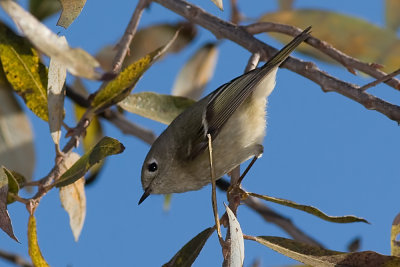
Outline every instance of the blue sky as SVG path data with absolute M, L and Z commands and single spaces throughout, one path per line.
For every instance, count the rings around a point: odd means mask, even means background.
M 330 249 L 344 251 L 350 240 L 361 236 L 361 250 L 373 250 L 383 254 L 390 254 L 390 228 L 393 219 L 398 212 L 398 192 L 399 184 L 398 152 L 400 148 L 398 125 L 377 112 L 367 110 L 359 104 L 335 93 L 323 93 L 318 85 L 285 69 L 278 71 L 276 88 L 269 99 L 267 136 L 264 142 L 265 152 L 245 179 L 243 185 L 247 190 L 315 206 L 331 215 L 354 215 L 366 218 L 372 224 L 333 224 L 295 210 L 268 203 L 270 207 L 290 218 L 296 225 Z M 45 196 L 36 212 L 39 242 L 44 256 L 51 266 L 159 266 L 168 261 L 182 246 L 199 232 L 213 224 L 209 185 L 199 191 L 173 195 L 170 212 L 163 211 L 163 196 L 151 196 L 140 206 L 136 206 L 142 192 L 140 181 L 140 168 L 149 147 L 140 140 L 122 134 L 109 123 L 104 122 L 105 134 L 121 141 L 127 147 L 123 154 L 109 158 L 103 171 L 96 184 L 87 189 L 87 217 L 79 242 L 74 242 L 66 212 L 62 209 L 56 189 Z M 65 35 L 72 47 L 80 46 L 94 55 L 105 45 L 115 43 L 123 33 L 137 2 L 121 0 L 116 5 L 104 0 L 87 1 L 82 13 L 67 31 L 55 25 L 59 15 L 54 16 L 44 22 L 55 32 Z M 199 34 L 193 43 L 180 54 L 169 56 L 153 66 L 138 83 L 135 92 L 143 91 L 170 92 L 176 73 L 200 45 L 216 39 L 208 32 L 199 27 Z M 225 40 L 219 47 L 219 58 L 214 78 L 207 87 L 208 92 L 242 73 L 251 53 Z M 370 1 L 362 5 L 349 1 L 323 2 L 300 0 L 295 2 L 295 7 L 322 8 L 360 17 L 380 26 L 384 26 L 384 5 L 379 1 Z M 35 132 L 36 163 L 34 178 L 44 177 L 53 166 L 54 150 L 47 124 L 27 111 Z M 8 206 L 15 232 L 22 244 L 17 244 L 4 234 L 0 241 L 0 249 L 15 252 L 28 258 L 26 231 L 28 215 L 23 205 L 16 203 Z M 243 232 L 250 235 L 271 235 L 287 237 L 285 233 L 275 226 L 267 223 L 257 214 L 242 205 L 237 213 Z M 245 241 L 245 266 L 249 266 L 258 258 L 264 266 L 277 266 L 295 263 L 291 260 L 251 241 Z M 207 243 L 194 266 L 218 266 L 222 261 L 221 250 L 215 233 Z M 155 3 L 143 14 L 140 27 L 159 22 L 176 22 L 181 18 Z M 256 18 L 263 13 L 277 9 L 276 1 L 239 1 L 239 6 L 248 17 Z M 371 79 L 355 77 L 342 68 L 317 62 L 319 68 L 347 81 L 363 85 Z M 370 92 L 394 103 L 399 100 L 398 92 L 381 84 Z M 166 126 L 134 115 L 127 115 L 131 120 L 161 133 Z M 229 6 L 223 13 L 207 1 L 195 1 L 205 9 L 222 18 L 229 18 Z M 219 212 L 223 213 L 224 194 L 218 192 Z M 68 124 L 73 125 L 70 102 L 66 106 Z M 271 38 L 259 37 L 278 48 L 283 46 Z M 99 83 L 87 82 L 92 91 L 98 88 Z M 294 54 L 304 59 L 315 61 L 298 54 Z M 0 11 L 0 17 L 5 18 L 4 12 Z

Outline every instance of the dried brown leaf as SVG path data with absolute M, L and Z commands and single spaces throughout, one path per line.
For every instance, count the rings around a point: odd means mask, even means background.
M 179 96 L 187 97 L 196 100 L 200 98 L 203 92 L 205 87 L 214 74 L 215 67 L 217 62 L 218 52 L 216 45 L 213 43 L 208 43 L 200 48 L 189 60 L 183 67 L 180 71 L 175 81 L 172 91 L 172 95 Z

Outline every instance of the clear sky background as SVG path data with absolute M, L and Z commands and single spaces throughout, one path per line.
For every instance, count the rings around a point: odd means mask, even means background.
M 315 206 L 330 215 L 355 215 L 368 219 L 372 224 L 333 224 L 296 210 L 267 203 L 270 207 L 293 220 L 296 225 L 330 249 L 344 251 L 349 242 L 356 237 L 361 237 L 361 250 L 373 250 L 383 254 L 390 254 L 390 228 L 393 219 L 399 211 L 399 175 L 398 152 L 400 148 L 398 125 L 377 112 L 367 110 L 359 104 L 336 93 L 323 93 L 318 85 L 284 68 L 278 72 L 276 88 L 269 99 L 268 114 L 268 133 L 264 142 L 265 152 L 245 179 L 243 185 L 247 190 Z M 69 225 L 68 215 L 61 207 L 57 190 L 52 190 L 41 202 L 36 212 L 39 243 L 45 258 L 51 266 L 159 266 L 167 262 L 187 242 L 202 230 L 214 224 L 210 200 L 211 186 L 198 191 L 173 195 L 170 212 L 163 211 L 163 196 L 151 196 L 140 206 L 136 205 L 143 192 L 140 181 L 140 168 L 150 146 L 135 138 L 123 135 L 109 123 L 104 122 L 105 134 L 121 141 L 127 147 L 123 154 L 110 157 L 97 183 L 87 189 L 87 217 L 80 239 L 75 243 Z M 68 30 L 55 26 L 58 14 L 44 21 L 53 31 L 66 36 L 72 47 L 81 47 L 94 55 L 105 45 L 115 43 L 123 33 L 137 2 L 124 0 L 112 2 L 103 0 L 88 0 L 81 14 Z M 199 27 L 198 37 L 182 53 L 170 55 L 152 67 L 140 81 L 134 91 L 170 92 L 177 72 L 194 52 L 204 43 L 216 40 L 209 32 Z M 297 0 L 294 6 L 305 8 L 321 8 L 359 17 L 380 26 L 384 26 L 384 1 L 315 1 Z M 222 41 L 219 47 L 219 58 L 214 77 L 207 88 L 209 92 L 242 73 L 250 55 L 248 51 L 228 41 Z M 35 180 L 45 176 L 54 164 L 54 146 L 51 140 L 47 124 L 27 111 L 34 129 L 37 166 L 34 173 Z M 14 203 L 8 207 L 20 245 L 1 232 L 0 249 L 18 253 L 28 259 L 26 229 L 29 215 L 22 204 Z M 242 205 L 237 214 L 244 234 L 288 237 L 282 230 L 266 222 L 258 215 Z M 252 241 L 245 241 L 245 266 L 249 266 L 256 260 L 261 260 L 261 266 L 283 266 L 296 262 Z M 205 245 L 194 266 L 219 266 L 222 261 L 221 250 L 215 233 Z M 182 19 L 154 2 L 149 10 L 144 12 L 140 27 L 160 22 L 175 22 Z M 238 1 L 241 11 L 252 19 L 266 12 L 277 10 L 277 1 L 254 0 L 248 1 Z M 317 62 L 319 68 L 347 81 L 364 85 L 372 79 L 350 75 L 344 68 Z M 399 95 L 392 88 L 382 85 L 370 90 L 375 94 L 394 103 L 399 103 Z M 222 13 L 209 1 L 194 1 L 210 12 L 224 19 L 230 18 L 229 1 L 223 1 L 227 9 Z M 158 134 L 166 127 L 162 124 L 128 114 L 128 119 L 152 129 Z M 218 192 L 219 214 L 224 212 L 225 193 Z M 73 125 L 70 100 L 67 101 L 67 123 Z M 278 48 L 283 46 L 270 38 L 260 35 L 262 39 Z M 87 82 L 93 92 L 100 83 Z M 299 57 L 308 60 L 316 60 L 294 53 Z M 0 266 L 13 266 L 6 264 L 0 259 Z M 0 10 L 2 20 L 6 15 Z

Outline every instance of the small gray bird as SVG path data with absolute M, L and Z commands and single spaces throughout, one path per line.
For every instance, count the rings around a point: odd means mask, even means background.
M 266 111 L 267 98 L 274 88 L 277 69 L 282 63 L 298 45 L 308 38 L 311 27 L 309 27 L 297 36 L 261 67 L 248 72 L 223 85 L 182 112 L 166 129 L 153 144 L 145 159 L 142 167 L 141 178 L 144 193 L 140 199 L 139 204 L 143 202 L 150 194 L 161 194 L 178 193 L 199 189 L 211 182 L 210 173 L 210 166 L 207 134 L 211 134 L 212 142 L 214 171 L 217 178 L 221 177 L 243 162 L 255 156 L 259 157 L 263 151 L 262 143 L 265 135 L 266 127 Z

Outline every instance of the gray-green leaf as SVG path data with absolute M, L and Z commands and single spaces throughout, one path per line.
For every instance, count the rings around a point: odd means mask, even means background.
M 272 202 L 282 205 L 294 208 L 308 213 L 330 222 L 339 223 L 347 223 L 360 222 L 369 223 L 368 221 L 362 218 L 357 217 L 349 215 L 350 216 L 331 216 L 327 215 L 318 209 L 312 206 L 305 205 L 299 204 L 289 200 L 272 197 L 264 195 L 260 195 L 255 193 L 247 193 L 248 195 Z
M 183 111 L 187 108 L 195 103 L 195 101 L 191 99 L 183 97 L 159 94 L 151 92 L 143 92 L 130 95 L 118 104 L 120 107 L 127 111 L 168 125 Z
M 191 267 L 194 262 L 198 256 L 205 244 L 208 239 L 215 230 L 213 227 L 211 227 L 204 230 L 187 243 L 186 245 L 179 250 L 169 262 L 163 265 L 163 267 Z
M 70 168 L 65 172 L 55 184 L 58 188 L 59 187 L 65 186 L 73 183 L 80 178 L 95 164 L 102 160 L 106 157 L 110 155 L 118 154 L 123 152 L 125 148 L 118 140 L 108 137 L 103 137 L 91 150 L 87 152 Z

